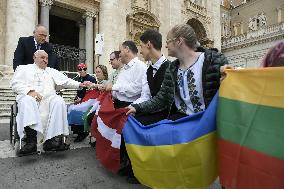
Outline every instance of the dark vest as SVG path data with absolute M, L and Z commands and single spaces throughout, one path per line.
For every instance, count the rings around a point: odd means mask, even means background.
M 153 68 L 151 65 L 147 70 L 147 79 L 150 90 L 151 96 L 153 97 L 158 93 L 160 89 L 164 78 L 165 72 L 170 62 L 171 61 L 166 60 L 157 71 L 154 77 L 153 76 Z

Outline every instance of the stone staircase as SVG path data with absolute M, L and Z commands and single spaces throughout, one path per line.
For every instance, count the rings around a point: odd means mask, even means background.
M 8 87 L 0 87 L 0 123 L 9 123 L 11 111 L 11 105 L 14 104 L 15 100 L 15 93 Z M 76 94 L 76 90 L 74 89 L 63 89 L 62 92 L 63 93 L 63 97 L 65 100 L 66 104 L 68 104 L 72 103 L 74 98 Z

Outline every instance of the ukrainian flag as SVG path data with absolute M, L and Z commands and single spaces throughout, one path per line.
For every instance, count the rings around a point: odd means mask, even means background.
M 142 125 L 130 115 L 123 130 L 124 137 L 128 154 L 131 160 L 133 170 L 136 177 L 141 183 L 152 188 L 175 189 L 196 189 L 203 188 L 211 184 L 217 177 L 216 136 L 216 115 L 217 99 L 215 96 L 207 110 L 175 121 L 164 120 L 146 127 Z

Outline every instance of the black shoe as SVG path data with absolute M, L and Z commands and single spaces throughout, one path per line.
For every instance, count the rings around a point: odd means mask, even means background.
M 62 142 L 56 150 L 57 151 L 65 151 L 70 149 L 70 144 L 63 143 Z
M 128 176 L 127 178 L 127 182 L 131 184 L 140 184 L 140 183 L 137 179 L 136 177 L 132 176 Z
M 56 141 L 54 137 L 53 139 L 50 139 L 46 141 L 45 142 L 43 145 L 43 150 L 46 151 L 62 151 L 69 150 L 70 148 L 70 144 L 63 143 L 63 141 L 59 140 L 61 141 Z
M 44 142 L 43 146 L 43 150 L 46 151 L 55 151 L 59 148 L 60 144 L 60 143 L 53 138 L 52 139 L 48 139 L 48 140 Z
M 79 133 L 75 140 L 73 141 L 76 142 L 80 142 L 84 140 L 89 134 L 88 132 L 82 132 L 84 133 Z
M 36 143 L 26 143 L 19 151 L 17 155 L 20 157 L 23 156 L 32 155 L 37 153 L 37 147 Z

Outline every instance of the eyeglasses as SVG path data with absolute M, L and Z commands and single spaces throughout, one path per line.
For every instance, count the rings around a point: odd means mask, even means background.
M 108 59 L 111 61 L 115 60 L 115 58 L 111 58 L 113 59 Z
M 82 70 L 86 71 L 88 69 L 86 68 L 85 68 L 81 69 L 83 68 L 78 68 L 78 71 L 82 71 Z
M 176 40 L 178 38 L 173 38 L 171 39 L 167 39 L 166 42 L 168 44 L 171 42 Z

